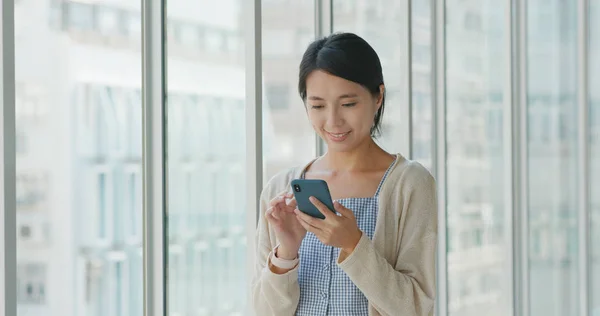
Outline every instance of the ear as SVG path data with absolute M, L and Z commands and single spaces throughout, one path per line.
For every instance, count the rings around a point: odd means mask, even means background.
M 379 111 L 380 108 L 383 102 L 385 90 L 385 88 L 384 84 L 381 84 L 379 87 L 379 94 L 376 103 L 376 112 Z

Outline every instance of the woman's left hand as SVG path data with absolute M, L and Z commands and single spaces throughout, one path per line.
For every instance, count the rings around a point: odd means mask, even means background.
M 296 208 L 295 213 L 301 225 L 308 231 L 313 233 L 325 245 L 336 247 L 349 254 L 353 251 L 362 236 L 362 233 L 357 224 L 356 218 L 351 210 L 343 206 L 335 200 L 334 205 L 334 209 L 341 215 L 338 215 L 314 197 L 310 197 L 310 200 L 326 218 L 324 219 L 315 218 L 300 211 Z

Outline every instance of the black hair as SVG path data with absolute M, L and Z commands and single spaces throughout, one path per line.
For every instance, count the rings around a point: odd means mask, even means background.
M 316 40 L 309 45 L 304 54 L 299 69 L 299 81 L 298 88 L 301 99 L 305 102 L 307 97 L 306 86 L 307 77 L 315 70 L 321 70 L 338 77 L 357 83 L 361 85 L 371 92 L 374 97 L 378 97 L 380 93 L 380 85 L 384 84 L 382 69 L 379 57 L 375 51 L 365 40 L 353 33 L 335 33 L 326 37 Z M 385 90 L 382 99 L 382 103 L 374 118 L 373 125 L 370 132 L 372 137 L 378 137 L 381 133 L 381 121 L 384 110 L 385 100 Z

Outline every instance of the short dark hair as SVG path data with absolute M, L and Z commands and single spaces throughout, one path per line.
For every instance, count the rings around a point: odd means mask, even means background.
M 307 77 L 315 70 L 321 70 L 338 77 L 357 83 L 361 85 L 371 92 L 373 96 L 378 97 L 380 92 L 380 85 L 384 84 L 382 69 L 379 57 L 373 48 L 362 38 L 352 33 L 335 33 L 326 37 L 316 40 L 309 45 L 304 54 L 299 69 L 299 81 L 298 88 L 301 99 L 305 102 L 307 97 L 306 86 Z M 371 128 L 371 137 L 378 137 L 381 133 L 381 119 L 384 111 L 385 99 L 385 90 L 384 93 L 381 106 L 375 116 L 373 124 Z

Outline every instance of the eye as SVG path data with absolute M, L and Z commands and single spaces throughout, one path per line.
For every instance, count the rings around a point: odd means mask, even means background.
M 356 105 L 356 102 L 352 103 L 348 103 L 342 105 L 345 107 L 351 107 Z
M 324 107 L 321 105 L 312 105 L 311 108 L 314 109 L 320 109 Z

